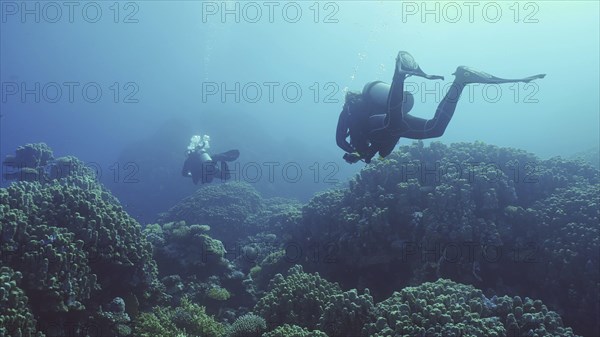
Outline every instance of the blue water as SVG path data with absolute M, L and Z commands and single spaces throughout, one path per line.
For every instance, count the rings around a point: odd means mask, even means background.
M 417 101 L 413 113 L 420 117 L 432 116 L 457 65 L 468 65 L 508 79 L 544 73 L 548 76 L 529 85 L 473 86 L 464 95 L 441 142 L 476 141 L 524 149 L 542 157 L 567 156 L 599 145 L 599 4 L 593 1 L 508 3 L 477 2 L 472 8 L 462 3 L 378 1 L 273 3 L 273 7 L 259 2 L 146 1 L 125 3 L 83 2 L 75 6 L 65 2 L 2 2 L 0 79 L 2 83 L 0 158 L 12 153 L 20 144 L 46 142 L 57 156 L 74 155 L 101 171 L 101 181 L 109 185 L 136 218 L 147 222 L 198 187 L 179 175 L 191 135 L 210 134 L 214 151 L 241 149 L 239 178 L 256 184 L 263 193 L 307 200 L 314 192 L 344 182 L 364 165 L 346 165 L 333 137 L 345 90 L 361 90 L 366 82 L 376 80 L 391 81 L 397 51 L 409 50 L 426 72 L 446 76 L 444 81 L 409 80 Z M 259 168 L 259 177 L 250 172 Z

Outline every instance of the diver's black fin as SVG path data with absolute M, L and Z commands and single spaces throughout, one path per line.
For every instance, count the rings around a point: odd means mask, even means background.
M 221 162 L 220 172 L 221 180 L 228 180 L 232 177 L 231 176 L 227 163 L 228 162 L 222 161 Z
M 231 150 L 225 152 L 213 155 L 212 156 L 212 160 L 215 161 L 233 161 L 237 160 L 240 154 L 239 150 Z
M 472 83 L 495 84 L 509 83 L 520 82 L 529 82 L 536 79 L 540 79 L 544 78 L 547 74 L 540 74 L 532 76 L 519 79 L 508 79 L 500 78 L 484 72 L 465 66 L 458 66 L 456 72 L 452 74 L 455 75 L 456 79 L 464 83 Z
M 400 51 L 396 59 L 396 72 L 409 76 L 411 75 L 433 80 L 438 79 L 444 80 L 444 77 L 439 75 L 429 75 L 425 73 L 414 59 L 411 54 L 405 51 Z

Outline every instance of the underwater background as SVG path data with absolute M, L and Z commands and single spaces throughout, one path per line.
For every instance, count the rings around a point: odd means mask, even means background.
M 0 336 L 599 336 L 600 262 L 599 204 L 600 83 L 600 5 L 594 1 L 471 2 L 351 1 L 326 2 L 146 1 L 117 2 L 9 1 L 0 1 L 0 157 L 3 162 L 0 195 Z M 397 150 L 384 160 L 348 165 L 335 142 L 335 127 L 348 90 L 360 92 L 368 81 L 391 81 L 399 49 L 409 51 L 426 72 L 445 76 L 444 81 L 427 81 L 411 76 L 405 86 L 416 97 L 412 114 L 426 119 L 433 115 L 458 65 L 468 65 L 500 77 L 517 78 L 546 72 L 547 77 L 527 84 L 471 85 L 464 91 L 452 121 L 441 138 L 417 142 L 401 139 Z M 211 152 L 239 149 L 240 159 L 230 164 L 233 179 L 198 186 L 180 173 L 192 135 L 211 136 Z

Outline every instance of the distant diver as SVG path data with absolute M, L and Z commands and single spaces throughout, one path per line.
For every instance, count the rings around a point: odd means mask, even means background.
M 343 157 L 348 163 L 355 163 L 362 160 L 369 164 L 373 156 L 378 152 L 381 157 L 385 157 L 391 153 L 401 137 L 412 139 L 425 139 L 439 137 L 443 134 L 452 117 L 461 94 L 466 85 L 472 83 L 494 84 L 520 82 L 527 82 L 545 77 L 545 73 L 519 79 L 504 79 L 464 66 L 459 66 L 454 74 L 455 79 L 444 98 L 440 103 L 432 119 L 424 119 L 408 115 L 414 104 L 414 96 L 409 92 L 403 90 L 405 79 L 410 76 L 417 76 L 432 80 L 445 78 L 441 76 L 425 74 L 411 55 L 405 51 L 400 51 L 397 56 L 395 71 L 391 85 L 380 81 L 371 82 L 366 84 L 362 93 L 350 92 L 346 94 L 344 107 L 339 117 L 336 134 L 337 145 L 346 152 Z
M 212 182 L 215 177 L 217 177 L 224 181 L 230 179 L 231 175 L 228 167 L 227 162 L 234 161 L 238 158 L 240 154 L 238 150 L 232 150 L 222 153 L 216 154 L 211 156 L 208 152 L 210 139 L 208 135 L 201 136 L 196 135 L 191 138 L 191 141 L 187 149 L 187 157 L 183 165 L 182 174 L 185 177 L 191 177 L 194 184 L 198 184 L 199 180 L 202 184 Z

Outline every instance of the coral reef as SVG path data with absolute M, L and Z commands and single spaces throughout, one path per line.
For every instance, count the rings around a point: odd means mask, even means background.
M 334 295 L 341 293 L 341 289 L 337 284 L 329 282 L 321 277 L 317 274 L 311 274 L 303 272 L 302 266 L 297 265 L 289 269 L 286 278 L 279 274 L 274 277 L 269 286 L 269 290 L 264 297 L 259 300 L 255 307 L 255 312 L 258 313 L 267 320 L 268 327 L 273 327 L 284 323 L 293 324 L 305 327 L 309 329 L 315 329 L 326 305 Z
M 240 317 L 227 329 L 226 334 L 227 337 L 261 337 L 263 333 L 266 329 L 266 324 L 265 320 L 261 317 L 253 314 L 247 314 Z
M 428 148 L 419 141 L 410 146 L 404 146 L 383 160 L 367 165 L 349 184 L 349 189 L 334 189 L 317 194 L 304 208 L 302 220 L 293 228 L 292 241 L 304 248 L 317 246 L 320 258 L 316 260 L 306 253 L 301 263 L 307 270 L 316 271 L 345 288 L 368 287 L 377 300 L 405 286 L 445 278 L 510 295 L 526 294 L 544 301 L 563 314 L 566 322 L 578 326 L 591 323 L 599 308 L 591 302 L 599 296 L 598 277 L 598 215 L 599 171 L 585 163 L 557 158 L 543 160 L 523 151 L 476 143 L 460 143 L 447 146 L 433 141 Z M 596 325 L 581 327 L 591 335 L 600 333 Z M 387 274 L 385 278 L 380 277 L 382 270 Z M 583 305 L 574 304 L 584 298 Z
M 282 250 L 279 250 L 268 255 L 257 265 L 250 270 L 250 275 L 253 281 L 253 283 L 259 291 L 265 291 L 270 281 L 276 274 L 285 272 L 292 266 L 290 261 L 286 257 L 286 252 Z
M 218 286 L 212 286 L 207 292 L 207 297 L 219 301 L 224 301 L 228 300 L 231 296 L 230 292 L 226 289 Z
M 597 317 L 599 308 L 597 299 L 600 293 L 600 229 L 598 225 L 600 221 L 600 186 L 596 184 L 571 187 L 559 190 L 551 196 L 536 203 L 526 212 L 520 212 L 514 216 L 515 223 L 524 224 L 533 213 L 537 221 L 531 230 L 535 232 L 528 238 L 531 242 L 540 242 L 533 250 L 523 252 L 523 257 L 529 259 L 529 269 L 519 271 L 521 284 L 528 284 L 525 294 L 541 298 L 552 307 L 569 308 L 567 316 L 573 326 L 581 326 Z
M 16 336 L 29 337 L 45 336 L 40 332 L 36 332 L 36 321 L 28 306 L 28 299 L 18 285 L 22 278 L 21 273 L 15 271 L 8 267 L 0 267 L 0 337 Z
M 225 329 L 224 326 L 216 321 L 205 313 L 205 308 L 191 302 L 187 297 L 183 297 L 179 306 L 175 307 L 156 307 L 150 312 L 142 313 L 135 322 L 134 327 L 134 336 L 139 337 L 174 336 L 191 336 L 214 337 L 223 337 Z
M 597 169 L 600 169 L 600 147 L 598 146 L 582 151 L 578 152 L 572 155 L 569 159 L 578 160 L 580 160 L 591 165 Z
M 527 298 L 525 304 L 517 297 L 513 300 L 507 297 L 487 299 L 480 290 L 444 279 L 431 283 L 425 283 L 417 287 L 408 287 L 399 292 L 395 292 L 391 297 L 377 305 L 377 321 L 364 326 L 363 336 L 381 337 L 390 335 L 443 337 L 450 336 L 479 336 L 494 337 L 517 336 L 574 336 L 571 328 L 562 328 L 562 322 L 556 313 L 548 311 L 541 301 L 532 301 Z
M 208 234 L 210 227 L 205 225 L 189 225 L 184 221 L 178 221 L 164 224 L 150 224 L 145 227 L 143 234 L 154 247 L 154 257 L 159 267 L 161 276 L 176 274 L 184 278 L 191 275 L 206 278 L 216 273 L 221 272 L 227 269 L 227 262 L 224 258 L 226 251 L 221 241 L 212 238 Z
M 52 150 L 44 143 L 37 143 L 33 144 L 28 144 L 17 148 L 14 156 L 10 155 L 6 157 L 2 164 L 7 169 L 3 169 L 3 178 L 7 180 L 28 181 L 35 181 L 44 180 L 44 168 L 54 159 Z
M 445 336 L 553 336 L 598 335 L 600 247 L 599 171 L 586 163 L 556 158 L 541 160 L 527 152 L 477 143 L 445 145 L 434 142 L 427 148 L 420 141 L 364 168 L 346 187 L 320 192 L 305 205 L 284 198 L 263 199 L 250 185 L 234 182 L 204 186 L 144 229 L 124 211 L 115 197 L 96 181 L 94 174 L 74 157 L 55 158 L 46 144 L 27 144 L 3 162 L 13 183 L 0 191 L 0 336 L 86 335 L 96 331 L 103 335 L 195 337 L 275 336 Z
M 308 329 L 295 325 L 284 324 L 267 333 L 263 334 L 263 337 L 328 337 L 328 335 L 321 331 L 317 330 L 309 331 Z
M 363 295 L 359 295 L 355 288 L 341 294 L 333 296 L 328 304 L 327 303 L 319 321 L 318 328 L 330 336 L 358 336 L 364 325 L 375 321 L 375 306 L 367 288 Z
M 177 221 L 184 221 L 191 224 L 204 224 L 209 225 L 213 236 L 227 243 L 233 244 L 238 239 L 248 235 L 251 229 L 244 225 L 249 215 L 259 212 L 263 208 L 262 199 L 256 190 L 249 184 L 238 182 L 229 182 L 227 183 L 208 185 L 204 186 L 191 196 L 183 200 L 161 216 L 158 222 L 162 224 Z
M 76 158 L 64 157 L 59 162 L 69 168 L 57 174 L 57 166 L 43 172 L 48 179 L 32 182 L 20 181 L 0 190 L 0 262 L 22 273 L 21 288 L 29 298 L 29 304 L 42 332 L 51 328 L 59 333 L 65 329 L 72 329 L 78 334 L 91 324 L 100 307 L 108 303 L 117 296 L 136 299 L 143 306 L 159 299 L 160 285 L 157 280 L 157 272 L 150 245 L 141 234 L 141 226 L 123 210 L 116 199 L 96 182 L 92 173 Z M 59 322 L 68 320 L 79 322 L 77 327 L 52 327 L 44 325 L 50 322 Z
M 184 296 L 195 302 L 203 303 L 208 313 L 217 315 L 219 319 L 225 319 L 224 315 L 229 315 L 229 311 L 242 307 L 252 306 L 254 304 L 252 296 L 243 280 L 245 275 L 238 271 L 232 263 L 224 257 L 228 254 L 221 240 L 214 239 L 209 235 L 211 228 L 206 225 L 189 225 L 184 221 L 162 224 L 150 224 L 144 229 L 143 234 L 154 247 L 154 256 L 160 272 L 159 274 L 168 294 L 172 297 L 171 302 L 176 301 Z

